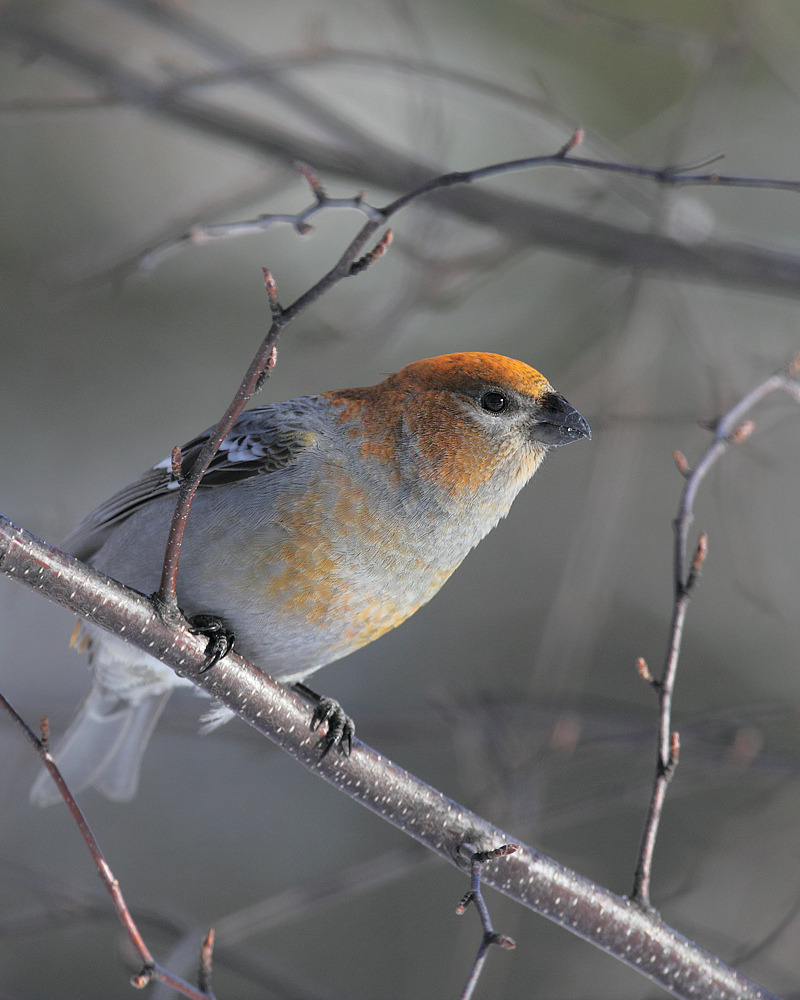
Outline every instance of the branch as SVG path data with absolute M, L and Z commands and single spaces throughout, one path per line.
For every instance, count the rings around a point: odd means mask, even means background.
M 320 141 L 299 135 L 161 83 L 90 47 L 81 40 L 64 35 L 35 15 L 8 4 L 0 7 L 0 35 L 75 70 L 102 89 L 102 95 L 156 116 L 290 164 L 297 162 L 314 163 L 318 170 L 390 190 L 413 190 L 431 182 L 438 174 L 429 165 L 355 134 L 348 122 L 338 142 Z M 512 239 L 616 265 L 645 269 L 693 280 L 742 287 L 770 289 L 796 298 L 800 285 L 800 257 L 739 242 L 707 242 L 692 245 L 659 233 L 643 232 L 591 219 L 582 214 L 489 192 L 474 191 L 466 198 L 462 192 L 439 190 L 432 201 L 435 206 L 501 232 Z M 693 183 L 791 187 L 797 182 L 766 178 L 741 178 L 711 174 L 697 178 L 674 168 L 650 168 L 573 158 L 567 165 L 628 174 L 671 185 Z
M 170 628 L 147 599 L 43 542 L 0 515 L 0 572 L 38 591 L 95 624 L 114 632 L 161 660 L 235 711 L 238 715 L 318 775 L 459 868 L 463 868 L 462 846 L 469 843 L 482 852 L 515 841 L 513 837 L 451 800 L 357 740 L 350 757 L 330 755 L 320 761 L 317 740 L 308 729 L 308 709 L 300 698 L 232 652 L 205 674 L 204 641 L 180 623 Z M 718 1000 L 735 995 L 740 1000 L 776 1000 L 766 991 L 629 900 L 611 893 L 532 848 L 521 845 L 515 854 L 486 866 L 482 881 L 599 947 L 684 1000 Z
M 678 763 L 679 735 L 671 729 L 672 700 L 686 614 L 709 548 L 706 532 L 700 534 L 690 566 L 686 567 L 689 529 L 694 518 L 694 503 L 699 486 L 713 466 L 730 446 L 741 443 L 749 437 L 754 427 L 753 421 L 743 421 L 743 416 L 774 391 L 786 391 L 800 404 L 800 355 L 782 372 L 770 377 L 752 390 L 713 425 L 713 440 L 694 470 L 690 470 L 684 456 L 679 451 L 674 454 L 676 465 L 686 481 L 674 523 L 673 574 L 674 600 L 669 640 L 662 675 L 657 679 L 652 677 L 644 660 L 640 657 L 637 667 L 641 677 L 653 686 L 659 696 L 659 725 L 657 758 L 653 786 L 635 873 L 632 899 L 645 909 L 651 909 L 650 886 L 654 849 L 667 789 Z
M 208 936 L 201 952 L 201 988 L 197 989 L 184 980 L 171 974 L 157 963 L 150 952 L 128 908 L 119 885 L 98 844 L 85 817 L 64 780 L 49 750 L 49 725 L 46 717 L 41 721 L 42 739 L 38 738 L 4 696 L 0 693 L 0 703 L 35 749 L 56 784 L 78 827 L 119 918 L 143 964 L 141 971 L 132 977 L 131 984 L 140 989 L 156 979 L 192 1000 L 214 1000 L 210 987 L 211 950 L 213 946 L 213 932 Z
M 718 154 L 698 164 L 654 167 L 572 156 L 571 152 L 584 141 L 584 131 L 579 127 L 561 149 L 555 153 L 519 158 L 476 169 L 435 176 L 382 209 L 365 202 L 364 191 L 352 197 L 330 198 L 318 182 L 312 186 L 316 200 L 297 213 L 266 213 L 253 218 L 228 223 L 198 224 L 176 237 L 148 249 L 139 257 L 138 265 L 141 270 L 152 270 L 167 256 L 188 243 L 203 244 L 264 231 L 278 224 L 290 224 L 300 235 L 306 235 L 313 229 L 310 220 L 321 211 L 328 209 L 358 210 L 370 218 L 381 212 L 386 218 L 410 202 L 428 194 L 517 171 L 545 167 L 562 166 L 644 179 L 666 187 L 703 186 L 746 188 L 800 193 L 800 180 L 709 172 L 699 173 L 699 169 L 724 158 Z M 297 166 L 308 180 L 309 169 L 299 162 Z
M 461 996 L 461 1000 L 470 1000 L 483 968 L 490 946 L 496 945 L 506 950 L 515 949 L 515 942 L 509 937 L 495 932 L 491 920 L 490 915 L 480 888 L 482 864 L 516 852 L 517 845 L 507 844 L 493 850 L 481 852 L 472 850 L 470 862 L 471 870 L 470 888 L 461 900 L 456 910 L 457 915 L 463 915 L 469 903 L 473 903 L 479 912 L 483 933 L 482 939 L 468 979 Z
M 390 229 L 373 249 L 363 256 L 359 255 L 377 230 L 399 211 L 423 197 L 519 170 L 556 165 L 587 167 L 647 177 L 665 184 L 694 183 L 721 183 L 720 174 L 684 173 L 694 167 L 679 167 L 655 169 L 576 158 L 570 154 L 583 142 L 584 130 L 578 129 L 556 153 L 506 161 L 467 171 L 458 171 L 437 176 L 381 207 L 366 202 L 362 193 L 347 199 L 330 199 L 314 171 L 302 164 L 298 165 L 314 196 L 313 204 L 295 215 L 264 215 L 254 220 L 213 228 L 218 237 L 229 236 L 243 231 L 249 226 L 261 229 L 277 222 L 290 222 L 299 233 L 308 232 L 309 218 L 326 207 L 355 209 L 366 215 L 366 221 L 334 266 L 310 288 L 285 309 L 280 305 L 274 280 L 268 270 L 264 270 L 272 317 L 272 324 L 231 403 L 207 441 L 192 467 L 180 481 L 178 500 L 170 528 L 158 598 L 163 613 L 170 617 L 179 613 L 176 595 L 177 573 L 182 539 L 194 495 L 215 454 L 249 401 L 260 388 L 276 360 L 276 344 L 282 332 L 292 320 L 344 278 L 360 273 L 383 255 L 391 241 Z M 800 182 L 726 176 L 722 181 L 750 186 L 775 186 L 800 191 Z M 151 263 L 156 259 L 153 255 L 172 248 L 174 241 L 148 255 Z M 202 238 L 210 238 L 208 228 Z
M 161 613 L 169 620 L 181 614 L 177 603 L 176 588 L 180 551 L 187 521 L 194 495 L 215 454 L 249 401 L 260 388 L 277 360 L 277 342 L 282 332 L 296 316 L 344 278 L 361 273 L 384 255 L 392 239 L 391 230 L 387 230 L 375 246 L 363 256 L 359 256 L 373 234 L 396 211 L 415 197 L 414 191 L 404 200 L 393 204 L 382 210 L 369 209 L 368 220 L 347 247 L 336 264 L 317 282 L 286 308 L 279 303 L 275 281 L 268 269 L 263 270 L 272 319 L 269 330 L 251 363 L 234 397 L 189 470 L 183 474 L 174 450 L 172 461 L 180 484 L 176 506 L 170 526 L 160 585 L 156 600 Z M 303 172 L 318 202 L 325 200 L 326 196 L 321 184 L 308 167 L 302 167 Z

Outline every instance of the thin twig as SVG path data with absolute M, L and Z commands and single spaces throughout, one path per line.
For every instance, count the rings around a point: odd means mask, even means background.
M 716 175 L 680 174 L 680 168 L 654 169 L 573 158 L 570 154 L 584 139 L 583 129 L 577 129 L 568 141 L 553 154 L 507 161 L 479 168 L 440 175 L 408 192 L 382 207 L 371 206 L 360 194 L 344 200 L 347 208 L 355 208 L 367 216 L 367 220 L 333 267 L 316 283 L 287 307 L 280 307 L 274 281 L 269 272 L 265 271 L 272 318 L 271 327 L 249 367 L 231 403 L 211 434 L 190 470 L 182 477 L 175 510 L 170 527 L 157 601 L 162 614 L 169 620 L 178 613 L 176 590 L 180 550 L 187 520 L 194 496 L 204 474 L 223 441 L 248 402 L 261 387 L 275 356 L 274 349 L 281 334 L 292 320 L 344 278 L 358 274 L 383 255 L 392 237 L 388 231 L 371 251 L 359 257 L 372 235 L 396 213 L 421 197 L 456 186 L 466 185 L 513 171 L 547 165 L 563 164 L 585 166 L 645 176 L 667 183 L 680 183 L 680 178 L 692 177 L 697 184 L 702 176 L 720 178 Z M 294 226 L 307 225 L 309 216 L 324 207 L 339 204 L 342 199 L 330 199 L 315 173 L 305 164 L 297 164 L 314 195 L 313 204 L 295 216 L 280 216 L 281 220 L 293 219 Z M 263 216 L 253 222 L 259 226 L 278 217 Z M 770 182 L 751 178 L 740 178 L 744 183 L 766 184 Z M 776 185 L 792 184 L 794 189 L 800 190 L 800 182 L 775 181 Z
M 458 904 L 455 912 L 462 916 L 470 902 L 474 904 L 479 913 L 483 934 L 479 948 L 464 989 L 461 995 L 461 1000 L 470 1000 L 482 971 L 490 946 L 495 945 L 507 950 L 515 949 L 515 942 L 508 936 L 499 934 L 494 931 L 489 912 L 481 891 L 481 867 L 485 862 L 512 854 L 519 850 L 519 844 L 507 844 L 493 850 L 480 852 L 471 847 L 470 861 L 471 875 L 470 888 Z
M 387 231 L 373 249 L 363 256 L 359 256 L 372 235 L 401 205 L 384 210 L 370 210 L 368 220 L 346 249 L 334 267 L 313 286 L 287 307 L 280 306 L 274 279 L 267 269 L 263 269 L 272 322 L 234 397 L 189 470 L 185 470 L 181 478 L 176 505 L 169 531 L 159 590 L 154 598 L 160 612 L 168 622 L 179 614 L 176 590 L 180 551 L 194 495 L 215 454 L 249 401 L 262 386 L 277 358 L 276 346 L 281 333 L 296 316 L 342 279 L 362 272 L 383 256 L 391 240 L 391 232 Z M 317 202 L 326 200 L 324 189 L 309 168 L 303 166 L 302 171 L 312 189 Z
M 208 135 L 213 135 L 286 163 L 302 160 L 341 177 L 367 179 L 372 186 L 399 191 L 416 186 L 433 176 L 431 168 L 419 159 L 367 140 L 345 122 L 337 126 L 345 140 L 344 145 L 325 139 L 307 137 L 198 97 L 191 92 L 174 91 L 80 40 L 52 27 L 46 19 L 22 11 L 24 5 L 0 4 L 0 34 L 27 50 L 53 58 L 102 88 L 103 94 Z M 513 238 L 615 264 L 688 275 L 695 280 L 781 290 L 782 294 L 797 295 L 800 260 L 797 256 L 737 242 L 705 241 L 700 252 L 697 246 L 657 232 L 644 233 L 553 206 L 540 205 L 495 192 L 481 191 L 463 199 L 454 192 L 442 191 L 436 204 L 482 225 L 489 224 Z M 620 165 L 622 171 L 643 171 L 667 184 L 695 183 L 673 168 L 639 168 Z M 747 186 L 779 186 L 796 182 L 747 177 L 741 180 Z M 708 174 L 705 183 L 738 184 L 737 178 Z M 596 161 L 570 159 L 572 167 Z M 300 100 L 297 93 L 286 96 L 288 100 Z M 597 169 L 615 169 L 605 163 Z M 325 110 L 329 120 L 334 110 Z
M 672 706 L 675 680 L 687 610 L 708 550 L 708 540 L 705 532 L 700 533 L 691 562 L 687 569 L 688 533 L 694 517 L 694 502 L 700 485 L 712 467 L 730 446 L 741 443 L 752 433 L 754 422 L 744 419 L 746 413 L 775 391 L 786 391 L 800 404 L 800 355 L 781 372 L 770 377 L 752 390 L 713 425 L 713 439 L 693 471 L 680 451 L 673 455 L 677 468 L 686 481 L 674 523 L 673 570 L 674 600 L 668 645 L 661 678 L 653 678 L 643 658 L 637 660 L 637 670 L 659 695 L 658 751 L 652 790 L 635 872 L 632 900 L 645 909 L 651 909 L 650 890 L 654 849 L 667 789 L 678 763 L 679 737 L 672 729 Z
M 49 725 L 47 719 L 43 719 L 41 725 L 42 735 L 39 739 L 4 696 L 0 693 L 0 703 L 36 751 L 56 784 L 86 844 L 94 863 L 110 897 L 118 916 L 142 962 L 142 969 L 130 980 L 135 987 L 142 988 L 155 979 L 173 988 L 191 1000 L 214 1000 L 210 990 L 197 989 L 187 982 L 173 975 L 158 965 L 149 950 L 128 908 L 119 885 L 83 813 L 67 785 L 49 750 Z
M 194 226 L 186 232 L 146 251 L 139 260 L 139 268 L 151 271 L 168 255 L 187 243 L 203 244 L 264 231 L 277 224 L 288 224 L 303 236 L 313 229 L 311 219 L 325 209 L 358 210 L 371 219 L 377 213 L 385 219 L 410 201 L 432 192 L 463 184 L 468 184 L 506 173 L 551 166 L 562 166 L 644 179 L 666 186 L 724 186 L 800 192 L 800 179 L 786 179 L 710 172 L 700 173 L 698 169 L 724 158 L 718 153 L 692 164 L 658 167 L 650 167 L 569 155 L 584 139 L 583 129 L 578 128 L 564 145 L 555 153 L 515 159 L 472 170 L 451 173 L 434 178 L 382 209 L 367 203 L 363 192 L 353 197 L 330 198 L 322 189 L 313 202 L 297 213 L 266 213 L 250 219 Z

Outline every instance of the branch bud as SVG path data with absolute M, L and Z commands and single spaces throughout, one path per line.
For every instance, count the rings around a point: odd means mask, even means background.
M 737 428 L 732 431 L 728 439 L 731 444 L 739 444 L 745 441 L 751 435 L 755 425 L 753 420 L 745 420 Z
M 649 669 L 648 665 L 643 657 L 639 657 L 636 662 L 637 671 L 640 677 L 647 683 L 652 685 L 656 683 Z
M 268 268 L 263 267 L 262 270 L 265 286 L 269 301 L 271 313 L 274 319 L 278 319 L 282 313 L 282 309 L 278 300 L 277 293 L 277 288 L 275 280 Z
M 148 985 L 153 979 L 153 970 L 151 967 L 147 966 L 137 974 L 131 977 L 130 981 L 132 986 L 137 989 L 142 989 Z
M 393 233 L 391 229 L 387 229 L 380 241 L 367 253 L 352 264 L 349 272 L 351 276 L 360 273 L 385 254 L 393 238 Z
M 295 166 L 305 179 L 319 204 L 323 203 L 327 198 L 327 194 L 320 180 L 310 167 L 306 164 L 296 160 Z
M 691 573 L 697 576 L 707 556 L 708 550 L 708 537 L 705 531 L 700 533 L 691 568 Z
M 455 913 L 460 916 L 465 912 L 467 907 L 472 900 L 474 895 L 472 890 L 469 890 L 462 898 L 456 908 Z
M 680 747 L 680 737 L 678 731 L 673 731 L 670 740 L 670 748 L 668 766 L 670 769 L 674 769 L 678 762 Z
M 583 142 L 585 135 L 584 129 L 579 126 L 574 132 L 570 138 L 559 150 L 556 155 L 561 158 L 566 158 L 568 154 L 576 148 Z
M 170 458 L 171 458 L 171 475 L 176 482 L 180 482 L 182 469 L 182 454 L 180 446 L 175 446 L 172 450 Z

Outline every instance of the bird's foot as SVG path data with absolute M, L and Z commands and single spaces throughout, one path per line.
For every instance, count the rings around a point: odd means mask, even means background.
M 313 704 L 314 708 L 310 724 L 311 731 L 316 732 L 323 724 L 327 727 L 325 735 L 321 736 L 322 752 L 320 759 L 324 759 L 331 750 L 335 748 L 345 756 L 351 755 L 355 729 L 354 722 L 345 712 L 336 700 L 318 695 L 302 683 L 295 683 L 292 688 Z
M 208 640 L 205 651 L 205 661 L 199 673 L 205 673 L 214 666 L 233 649 L 235 641 L 235 635 L 224 623 L 221 618 L 210 614 L 197 614 L 187 619 L 191 633 L 205 636 Z

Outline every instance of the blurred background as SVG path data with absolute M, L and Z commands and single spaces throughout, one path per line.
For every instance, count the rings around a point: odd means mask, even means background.
M 362 221 L 354 212 L 326 212 L 303 238 L 290 227 L 143 256 L 198 225 L 303 209 L 312 199 L 293 161 L 310 163 L 332 194 L 386 202 L 432 174 L 557 150 L 579 125 L 587 131 L 581 154 L 657 167 L 697 163 L 724 152 L 719 172 L 800 178 L 796 146 L 800 108 L 800 9 L 790 0 L 691 2 L 684 0 L 365 0 L 322 2 L 66 0 L 0 6 L 0 290 L 2 315 L 0 511 L 41 536 L 57 543 L 90 509 L 221 415 L 270 320 L 260 267 L 270 267 L 286 304 L 329 268 Z M 395 244 L 382 262 L 314 304 L 283 336 L 277 368 L 256 402 L 375 382 L 412 359 L 472 348 L 516 356 L 542 370 L 592 424 L 593 440 L 554 453 L 510 513 L 431 603 L 400 629 L 320 674 L 315 687 L 343 701 L 366 742 L 510 832 L 621 894 L 630 890 L 654 761 L 656 699 L 634 670 L 638 655 L 661 669 L 672 601 L 672 525 L 683 483 L 670 454 L 678 448 L 694 463 L 710 439 L 704 425 L 799 352 L 800 206 L 797 194 L 745 189 L 660 189 L 651 183 L 558 167 L 511 174 L 408 209 L 394 219 Z M 480 936 L 476 914 L 453 915 L 467 879 L 317 779 L 236 720 L 207 739 L 196 735 L 203 700 L 175 694 L 148 752 L 137 799 L 118 806 L 88 792 L 80 801 L 153 951 L 173 971 L 193 977 L 201 934 L 217 927 L 215 987 L 218 997 L 435 998 L 459 995 Z M 654 860 L 653 900 L 670 923 L 785 997 L 800 992 L 798 646 L 800 411 L 786 396 L 760 406 L 751 438 L 727 454 L 701 488 L 693 531 L 709 532 L 709 557 L 690 611 L 676 690 L 675 723 L 683 743 Z M 39 812 L 27 800 L 38 762 L 10 723 L 0 717 L 0 995 L 10 998 L 128 997 L 135 964 L 76 829 L 62 806 Z M 490 954 L 478 996 L 627 997 L 654 995 L 643 978 L 493 892 L 487 894 L 496 929 L 517 938 L 516 952 Z M 2 691 L 34 727 L 45 713 L 61 733 L 89 687 L 85 660 L 68 649 L 72 616 L 1 579 Z

